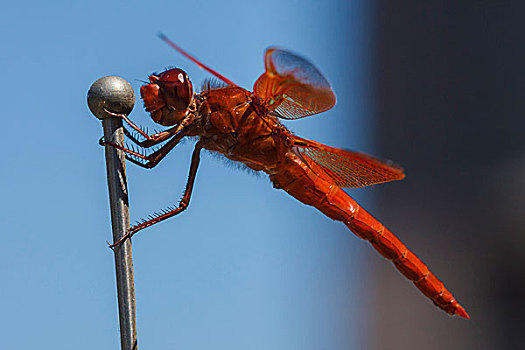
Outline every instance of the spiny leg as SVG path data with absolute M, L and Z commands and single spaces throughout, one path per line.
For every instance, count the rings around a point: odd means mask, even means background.
M 103 145 L 110 145 L 126 153 L 126 159 L 135 164 L 144 168 L 149 169 L 154 167 L 176 146 L 185 135 L 184 133 L 180 133 L 175 135 L 164 145 L 154 152 L 149 155 L 142 154 L 130 149 L 120 145 L 110 142 L 104 142 Z M 128 154 L 138 158 L 147 161 L 144 163 L 139 161 L 127 155 Z
M 138 141 L 129 131 L 124 128 L 124 132 L 127 137 L 136 144 L 142 147 L 146 148 L 151 147 L 168 139 L 182 130 L 187 126 L 192 123 L 196 116 L 192 113 L 188 114 L 179 124 L 161 132 L 149 135 L 143 130 L 138 126 L 131 121 L 125 114 L 117 114 L 106 110 L 107 113 L 113 116 L 118 117 L 124 120 L 129 126 L 143 137 L 146 139 L 143 141 Z M 99 142 L 103 142 L 103 137 Z
M 154 135 L 160 135 L 157 140 L 151 141 L 152 140 L 139 141 L 125 128 L 123 128 L 125 135 L 134 143 L 143 148 L 147 148 L 166 140 L 170 137 L 172 137 L 172 139 L 150 155 L 146 155 L 124 146 L 116 144 L 112 142 L 106 142 L 102 137 L 99 141 L 99 144 L 103 146 L 107 144 L 123 151 L 127 154 L 126 159 L 135 164 L 148 169 L 152 168 L 158 164 L 173 147 L 175 147 L 185 134 L 183 132 L 184 128 L 192 123 L 195 119 L 195 114 L 188 114 L 178 125 L 160 133 Z M 129 154 L 148 162 L 146 163 L 141 162 L 127 155 Z M 127 118 L 124 114 L 113 114 L 122 118 Z
M 183 196 L 179 203 L 178 207 L 169 210 L 165 210 L 159 214 L 155 214 L 148 219 L 130 228 L 127 234 L 123 236 L 120 240 L 111 245 L 110 248 L 114 248 L 123 242 L 125 239 L 130 238 L 139 231 L 145 228 L 165 220 L 178 214 L 185 210 L 189 204 L 196 175 L 200 160 L 200 152 L 202 148 L 202 143 L 198 141 L 193 152 L 191 162 L 190 169 L 186 186 Z
M 149 148 L 162 142 L 176 134 L 182 130 L 183 126 L 179 125 L 176 126 L 161 132 L 155 134 L 149 135 L 145 133 L 149 137 L 156 140 L 150 140 L 148 139 L 140 141 L 127 129 L 123 126 L 123 132 L 126 137 L 131 141 L 138 146 L 142 148 Z M 103 146 L 107 143 L 110 144 L 110 142 L 106 142 L 103 135 L 99 140 L 99 145 Z

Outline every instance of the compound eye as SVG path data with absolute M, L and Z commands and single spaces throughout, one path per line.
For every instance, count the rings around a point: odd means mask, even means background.
M 157 83 L 160 87 L 161 93 L 167 105 L 173 109 L 179 111 L 185 111 L 189 106 L 193 97 L 192 85 L 186 73 L 181 69 L 176 68 L 165 71 L 160 74 Z

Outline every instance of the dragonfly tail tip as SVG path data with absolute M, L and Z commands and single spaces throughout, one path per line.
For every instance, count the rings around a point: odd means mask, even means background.
M 462 306 L 458 305 L 458 306 L 454 313 L 459 316 L 466 319 L 470 319 L 470 317 L 466 311 Z

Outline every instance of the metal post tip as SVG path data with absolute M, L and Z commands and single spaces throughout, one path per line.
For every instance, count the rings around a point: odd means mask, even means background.
M 112 117 L 106 110 L 116 114 L 122 114 L 129 115 L 134 107 L 135 97 L 132 87 L 125 79 L 117 76 L 108 76 L 97 79 L 91 86 L 88 92 L 87 97 L 88 106 L 92 113 L 100 120 Z

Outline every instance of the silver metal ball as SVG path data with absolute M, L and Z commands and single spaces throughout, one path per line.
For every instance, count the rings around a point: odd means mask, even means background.
M 95 81 L 91 86 L 87 95 L 87 100 L 89 108 L 94 115 L 99 119 L 103 119 L 113 117 L 104 110 L 105 109 L 113 113 L 129 115 L 134 107 L 135 99 L 134 91 L 129 83 L 121 77 L 115 76 L 106 76 Z

